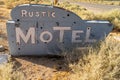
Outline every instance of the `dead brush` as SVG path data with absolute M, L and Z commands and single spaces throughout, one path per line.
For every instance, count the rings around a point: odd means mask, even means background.
M 70 66 L 72 70 L 71 73 L 73 73 L 69 76 L 70 78 L 70 80 L 119 80 L 120 78 L 120 46 L 119 48 L 120 44 L 118 41 L 117 41 L 112 38 L 114 37 L 109 37 L 104 41 L 99 46 L 94 48 L 90 48 L 85 52 L 82 53 L 87 54 L 82 56 L 84 57 L 80 58 L 79 57 L 78 63 L 69 63 L 69 68 Z
M 24 73 L 18 70 L 15 70 L 14 67 L 14 62 L 11 62 L 11 58 L 9 56 L 8 63 L 6 63 L 0 64 L 0 80 L 25 80 L 25 75 L 23 74 Z

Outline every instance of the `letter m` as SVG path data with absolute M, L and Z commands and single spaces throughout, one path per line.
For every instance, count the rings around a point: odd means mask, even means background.
M 16 28 L 16 42 L 20 44 L 20 38 L 22 38 L 22 39 L 26 44 L 31 37 L 31 43 L 34 44 L 35 42 L 35 28 L 31 28 L 33 27 L 29 28 L 28 32 L 27 32 L 25 36 L 23 32 L 20 28 Z

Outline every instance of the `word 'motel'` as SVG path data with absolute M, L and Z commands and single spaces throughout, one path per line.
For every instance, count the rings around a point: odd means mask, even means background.
M 66 49 L 71 49 L 75 47 L 84 47 L 91 44 L 92 45 L 93 43 L 98 41 L 104 39 L 105 36 L 109 34 L 113 27 L 108 21 L 91 21 L 83 20 L 75 14 L 71 12 L 61 8 L 57 7 L 42 5 L 32 5 L 26 4 L 28 5 L 22 5 L 18 6 L 12 10 L 11 15 L 11 16 L 13 20 L 11 22 L 11 20 L 7 22 L 7 30 L 9 43 L 11 55 L 17 56 L 20 55 L 45 55 L 49 54 L 54 55 L 60 55 L 60 52 L 61 54 L 63 48 Z
M 25 36 L 24 34 L 20 28 L 16 28 L 16 39 L 17 41 L 16 42 L 20 44 L 20 39 L 22 38 L 23 39 L 25 43 L 27 43 L 31 36 L 31 43 L 34 44 L 35 44 L 36 40 L 35 42 L 35 34 L 36 36 L 35 32 L 36 34 L 35 29 L 36 28 L 32 27 L 28 30 L 28 32 Z M 84 42 L 81 40 L 80 39 L 80 34 L 83 34 L 85 32 L 82 30 L 72 30 L 72 34 L 71 37 L 72 35 L 71 39 L 72 37 L 71 42 L 73 43 L 77 43 Z M 44 31 L 40 34 L 39 39 L 43 42 L 44 42 L 48 43 L 52 41 L 53 37 L 52 33 L 48 31 Z M 71 27 L 53 27 L 53 30 L 59 31 L 60 32 L 59 37 L 59 42 L 63 42 L 64 34 L 65 32 L 70 31 L 71 31 Z M 87 29 L 86 33 L 85 40 L 83 41 L 87 42 L 96 42 L 96 40 L 94 39 L 89 39 L 90 33 L 90 29 L 91 28 Z M 43 37 L 46 35 L 48 35 L 48 38 L 46 39 Z

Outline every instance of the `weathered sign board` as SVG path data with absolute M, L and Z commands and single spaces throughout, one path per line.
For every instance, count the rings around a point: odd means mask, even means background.
M 113 28 L 112 24 L 107 21 L 93 21 L 83 20 L 78 16 L 72 12 L 69 11 L 61 8 L 52 6 L 44 5 L 24 4 L 25 5 L 20 5 L 16 7 L 11 11 L 11 15 L 12 19 L 7 22 L 7 30 L 9 43 L 10 51 L 11 55 L 15 56 L 24 55 L 49 55 L 47 54 L 54 55 L 60 55 L 60 53 L 64 50 L 71 49 L 77 47 L 85 47 L 103 39 L 107 36 L 112 29 Z

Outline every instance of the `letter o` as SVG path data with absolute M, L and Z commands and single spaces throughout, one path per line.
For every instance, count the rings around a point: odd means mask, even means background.
M 50 32 L 46 31 L 45 31 L 43 32 L 42 32 L 40 36 L 40 40 L 43 42 L 47 42 L 48 43 L 52 40 L 53 36 Z M 44 35 L 49 35 L 49 38 L 48 39 L 44 39 Z

